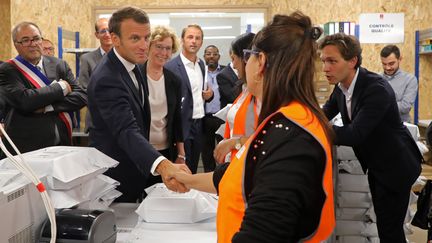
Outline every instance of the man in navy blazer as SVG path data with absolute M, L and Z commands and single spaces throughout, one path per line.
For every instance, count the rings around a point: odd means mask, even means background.
M 116 201 L 125 202 L 136 202 L 141 200 L 145 188 L 151 184 L 153 176 L 160 174 L 165 185 L 171 190 L 183 192 L 187 191 L 183 184 L 177 182 L 171 175 L 180 170 L 189 171 L 184 164 L 173 164 L 153 148 L 148 141 L 150 121 L 150 112 L 147 86 L 136 64 L 146 62 L 149 44 L 150 28 L 148 16 L 142 9 L 134 7 L 125 7 L 115 12 L 110 19 L 109 28 L 114 46 L 112 50 L 106 54 L 93 72 L 88 88 L 89 101 L 88 106 L 93 118 L 93 127 L 90 131 L 90 144 L 107 155 L 120 162 L 116 168 L 110 169 L 105 173 L 114 179 L 118 180 L 121 184 L 118 189 L 124 194 Z
M 330 84 L 337 84 L 323 108 L 328 120 L 340 113 L 344 124 L 341 128 L 334 125 L 335 139 L 335 144 L 340 145 L 352 146 L 355 153 L 362 166 L 364 171 L 368 173 L 368 179 L 374 207 L 377 218 L 377 225 L 380 242 L 406 242 L 403 227 L 404 218 L 407 211 L 411 187 L 421 171 L 422 156 L 408 130 L 403 124 L 400 117 L 393 89 L 380 75 L 368 71 L 360 66 L 362 61 L 360 44 L 355 37 L 339 33 L 324 38 L 319 47 L 321 52 L 320 57 L 323 63 L 323 70 Z
M 196 56 L 203 43 L 203 31 L 199 25 L 192 24 L 184 28 L 181 35 L 182 41 L 182 52 L 176 57 L 167 63 L 165 67 L 172 72 L 177 75 L 182 82 L 182 119 L 184 144 L 186 155 L 186 162 L 192 173 L 196 173 L 201 150 L 202 124 L 202 118 L 205 116 L 204 105 L 206 101 L 210 101 L 213 97 L 213 92 L 211 88 L 206 86 L 205 77 L 205 66 L 203 61 Z
M 233 68 L 233 65 L 231 61 L 227 66 L 223 68 L 216 78 L 218 83 L 219 89 L 220 94 L 221 108 L 223 108 L 228 104 L 232 104 L 241 92 L 242 91 L 242 87 L 243 81 L 239 80 L 237 75 Z

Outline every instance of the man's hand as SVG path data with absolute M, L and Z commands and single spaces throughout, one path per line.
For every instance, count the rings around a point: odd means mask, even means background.
M 189 191 L 189 190 L 184 184 L 177 181 L 174 177 L 175 173 L 183 171 L 184 172 L 191 174 L 191 172 L 188 167 L 184 164 L 174 164 L 168 160 L 162 160 L 164 161 L 160 162 L 156 169 L 156 170 L 161 176 L 163 181 L 167 188 L 173 191 L 178 192 L 184 193 Z
M 67 91 L 66 94 L 68 94 L 72 92 L 71 86 L 70 85 L 67 81 L 63 80 L 61 80 L 57 82 L 62 84 L 61 86 L 63 87 L 63 85 L 65 86 Z
M 203 90 L 202 93 L 202 95 L 204 100 L 209 100 L 213 95 L 213 90 L 209 87 L 208 86 L 207 90 Z

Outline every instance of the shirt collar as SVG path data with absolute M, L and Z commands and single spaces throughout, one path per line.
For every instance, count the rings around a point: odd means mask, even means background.
M 213 71 L 211 71 L 207 69 L 209 74 L 214 74 L 220 72 L 221 68 L 221 67 L 218 63 L 218 67 Z
M 136 65 L 130 62 L 125 59 L 117 52 L 115 46 L 114 48 L 114 52 L 117 57 L 124 66 L 128 72 L 130 72 L 134 69 Z
M 99 49 L 102 56 L 104 56 L 105 53 L 106 55 L 106 53 L 101 46 Z
M 185 66 L 189 64 L 195 65 L 195 63 L 191 61 L 184 56 L 182 52 L 180 52 L 180 57 L 182 62 Z M 197 62 L 198 64 L 199 60 L 197 57 Z
M 41 56 L 41 58 L 39 62 L 34 66 L 36 67 L 40 67 L 40 70 L 44 70 L 43 65 L 43 56 Z
M 338 86 L 342 91 L 345 95 L 351 97 L 353 93 L 358 76 L 359 72 L 359 68 L 358 68 L 354 77 L 348 89 L 347 89 L 340 83 L 339 82 Z
M 397 76 L 401 73 L 401 69 L 399 67 L 398 70 L 392 75 L 386 75 L 384 72 L 383 75 L 384 76 L 388 79 L 391 79 Z

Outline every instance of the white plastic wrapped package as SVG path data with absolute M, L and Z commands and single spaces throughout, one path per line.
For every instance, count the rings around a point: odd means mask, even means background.
M 194 223 L 206 219 L 214 217 L 216 216 L 217 201 L 212 194 L 205 193 L 194 190 L 191 190 L 186 193 L 179 193 L 173 192 L 167 189 L 164 184 L 160 183 L 152 186 L 146 189 L 147 195 L 136 211 L 136 212 L 144 221 L 152 223 Z
M 341 236 L 337 237 L 337 242 L 340 243 L 370 243 L 370 242 L 367 237 L 361 236 Z
M 122 195 L 122 193 L 114 189 L 105 192 L 105 194 L 90 201 L 83 202 L 78 205 L 78 208 L 82 209 L 101 210 L 112 210 L 108 207 L 113 203 L 114 200 Z
M 109 192 L 115 189 L 120 183 L 104 175 L 99 175 L 95 178 L 90 180 L 76 186 L 71 189 L 67 190 L 47 190 L 50 196 L 53 203 L 54 208 L 69 208 L 77 205 L 82 203 L 96 200 L 104 195 Z
M 338 195 L 338 206 L 344 208 L 370 208 L 372 205 L 372 201 L 370 193 L 364 192 L 339 192 Z
M 369 187 L 367 175 L 362 175 L 344 174 L 340 173 L 339 175 L 338 173 L 338 190 L 340 191 L 361 192 L 370 192 Z
M 27 163 L 32 167 L 39 176 L 47 175 L 48 188 L 58 190 L 68 190 L 84 181 L 94 177 L 98 174 L 102 173 L 109 168 L 117 166 L 118 162 L 94 148 L 86 147 L 58 146 L 44 148 L 22 154 Z M 12 163 L 9 163 L 7 158 L 0 161 L 0 168 L 13 168 Z
M 353 174 L 364 175 L 360 162 L 357 160 L 343 160 L 338 162 L 338 170 L 340 171 L 344 171 L 350 174 Z
M 21 175 L 22 175 L 21 172 L 15 169 L 1 169 L 0 172 L 0 188 L 7 185 Z
M 345 146 L 338 146 L 336 147 L 337 159 L 340 160 L 358 160 L 352 148 L 353 147 Z
M 405 122 L 403 124 L 407 127 L 411 135 L 415 141 L 418 141 L 420 136 L 420 133 L 417 125 Z
M 336 208 L 336 219 L 341 220 L 360 221 L 367 221 L 366 213 L 368 209 L 364 208 Z
M 377 228 L 376 227 L 376 223 L 370 223 L 358 221 L 338 220 L 336 222 L 336 235 L 343 236 L 357 236 L 370 237 L 374 237 L 378 236 Z

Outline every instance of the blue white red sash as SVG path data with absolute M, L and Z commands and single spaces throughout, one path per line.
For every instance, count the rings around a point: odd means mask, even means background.
M 16 58 L 6 61 L 13 65 L 28 79 L 30 83 L 38 89 L 50 85 L 51 81 L 38 69 L 33 65 L 18 55 Z M 67 128 L 68 133 L 70 140 L 72 137 L 72 120 L 70 115 L 66 112 L 61 112 L 57 115 L 59 115 L 60 119 L 64 122 Z

